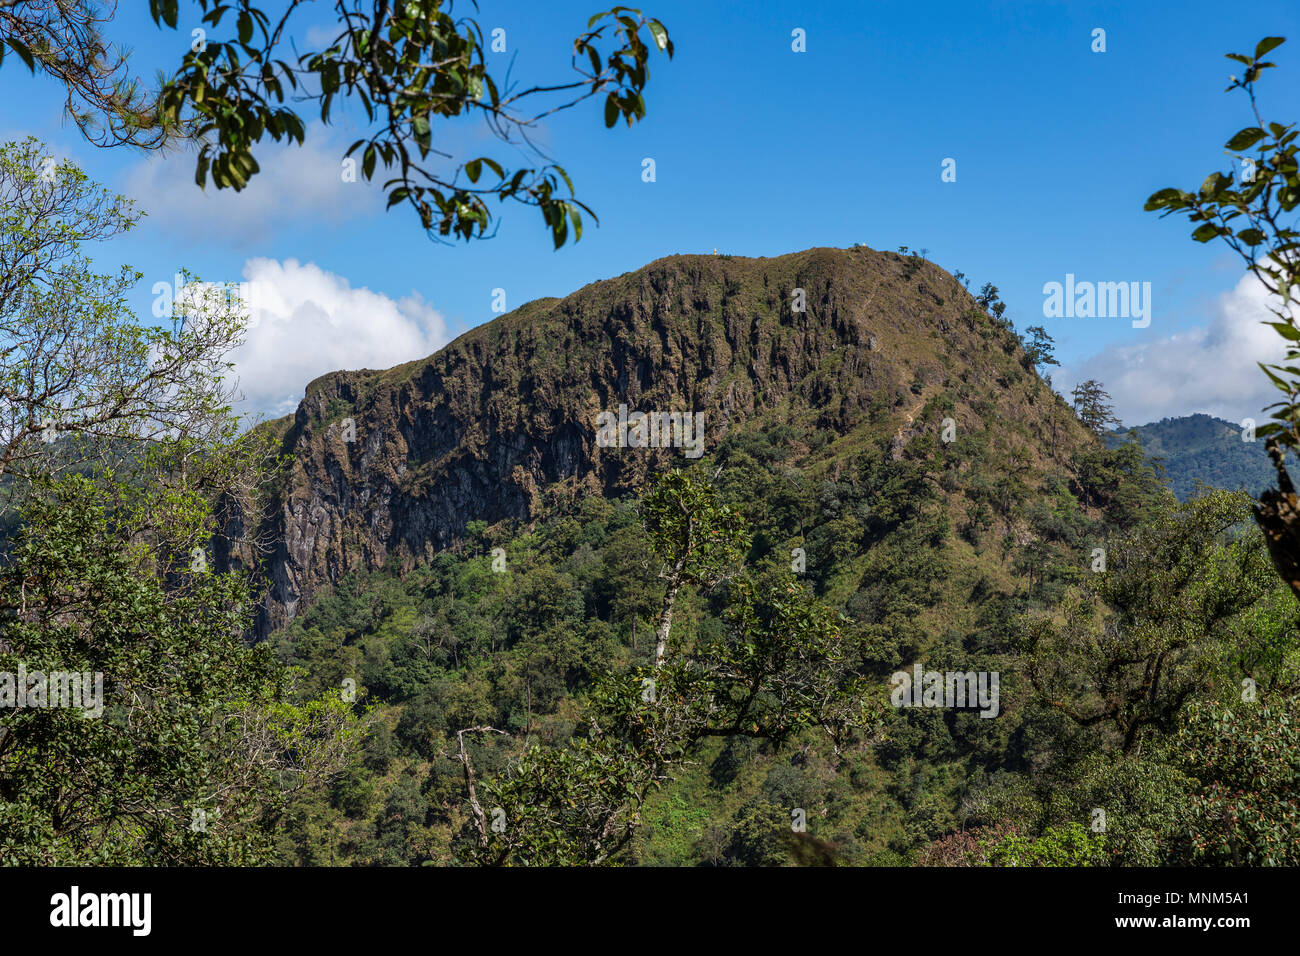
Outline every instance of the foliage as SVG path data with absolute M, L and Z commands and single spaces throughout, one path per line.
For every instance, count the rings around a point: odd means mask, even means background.
M 1027 621 L 1023 634 L 1028 678 L 1043 703 L 1130 754 L 1150 728 L 1172 734 L 1181 707 L 1223 667 L 1225 658 L 1256 639 L 1250 629 L 1241 627 L 1243 614 L 1276 588 L 1258 534 L 1230 535 L 1248 516 L 1248 499 L 1240 493 L 1215 492 L 1158 515 L 1152 522 L 1111 542 L 1104 552 L 1105 568 L 1095 567 L 1086 586 L 1068 597 L 1061 608 L 1061 623 L 1042 615 Z
M 654 669 L 634 669 L 604 678 L 592 691 L 584 721 L 587 730 L 567 748 L 547 750 L 532 744 L 504 778 L 484 785 L 485 805 L 492 808 L 494 826 L 474 795 L 473 771 L 461 737 L 461 754 L 479 839 L 470 856 L 477 862 L 559 865 L 610 862 L 632 837 L 640 823 L 640 806 L 706 738 L 742 736 L 780 741 L 808 726 L 821 726 L 842 743 L 860 718 L 859 694 L 846 672 L 836 616 L 787 576 L 785 585 L 760 588 L 743 576 L 729 586 L 725 628 L 716 635 L 701 635 L 690 649 L 656 657 Z M 647 536 L 686 582 L 708 584 L 731 562 L 745 533 L 732 508 L 718 505 L 712 489 L 681 472 L 669 472 L 644 496 L 641 509 Z M 672 601 L 673 584 L 664 601 Z
M 9 864 L 140 865 L 250 864 L 269 861 L 276 818 L 289 791 L 329 777 L 356 734 L 356 721 L 338 693 L 296 705 L 290 702 L 290 679 L 263 648 L 251 648 L 242 641 L 248 604 L 244 586 L 235 576 L 160 569 L 146 548 L 126 543 L 86 478 L 72 476 L 44 487 L 25 507 L 22 531 L 0 578 L 0 669 L 10 675 L 63 672 L 93 675 L 103 689 L 102 714 L 94 717 L 90 708 L 20 707 L 0 715 L 0 858 Z
M 1145 205 L 1147 211 L 1161 211 L 1162 217 L 1178 213 L 1197 225 L 1191 237 L 1201 243 L 1220 238 L 1235 252 L 1270 294 L 1270 310 L 1278 321 L 1269 323 L 1288 346 L 1284 364 L 1260 366 L 1285 399 L 1273 405 L 1273 421 L 1257 429 L 1260 435 L 1274 437 L 1286 451 L 1300 448 L 1300 371 L 1293 367 L 1300 355 L 1300 325 L 1294 312 L 1300 279 L 1300 261 L 1294 252 L 1300 247 L 1300 235 L 1289 218 L 1300 202 L 1300 184 L 1295 125 L 1263 121 L 1256 102 L 1256 85 L 1264 71 L 1277 65 L 1263 58 L 1286 41 L 1281 37 L 1265 37 L 1258 42 L 1253 55 L 1227 53 L 1227 58 L 1245 66 L 1241 77 L 1233 76 L 1227 91 L 1242 90 L 1249 98 L 1256 125 L 1241 129 L 1223 145 L 1240 169 L 1211 173 L 1198 190 L 1191 192 L 1170 187 L 1154 192 Z
M 78 468 L 91 461 L 114 466 L 147 453 L 158 454 L 233 441 L 237 426 L 228 416 L 230 393 L 225 356 L 241 340 L 245 318 L 237 303 L 204 296 L 180 304 L 169 327 L 143 325 L 131 313 L 125 297 L 140 275 L 125 267 L 113 275 L 94 272 L 84 246 L 113 238 L 131 229 L 138 219 L 130 201 L 101 189 L 70 163 L 46 168 L 46 150 L 37 140 L 0 145 L 0 424 L 0 475 L 11 479 Z
M 1159 461 L 1174 493 L 1180 501 L 1187 501 L 1196 494 L 1200 485 L 1227 490 L 1243 490 L 1256 497 L 1273 481 L 1274 471 L 1260 443 L 1243 440 L 1243 428 L 1233 423 L 1201 414 L 1164 419 L 1131 429 L 1149 460 Z M 1124 440 L 1128 433 L 1117 430 L 1106 436 L 1112 447 Z
M 1119 424 L 1119 420 L 1114 416 L 1109 394 L 1103 388 L 1100 382 L 1092 379 L 1077 385 L 1071 393 L 1075 410 L 1084 425 L 1099 435 L 1104 433 L 1109 424 Z
M 1179 212 L 1197 225 L 1191 237 L 1199 243 L 1221 238 L 1241 259 L 1268 292 L 1269 307 L 1276 321 L 1268 322 L 1287 349 L 1282 364 L 1260 364 L 1263 371 L 1284 398 L 1270 406 L 1272 420 L 1259 428 L 1276 471 L 1277 488 L 1264 491 L 1255 510 L 1256 519 L 1265 534 L 1271 557 L 1279 574 L 1300 597 L 1300 503 L 1286 468 L 1286 453 L 1300 451 L 1300 327 L 1295 310 L 1300 288 L 1300 235 L 1292 218 L 1300 199 L 1300 166 L 1297 162 L 1296 125 L 1264 121 L 1258 109 L 1255 88 L 1264 71 L 1277 65 L 1263 58 L 1286 41 L 1281 37 L 1265 37 L 1258 42 L 1253 55 L 1230 53 L 1226 57 L 1244 66 L 1242 77 L 1233 76 L 1227 91 L 1243 90 L 1249 98 L 1256 125 L 1242 128 L 1224 144 L 1242 169 L 1211 173 L 1195 193 L 1171 187 L 1159 190 L 1148 199 L 1144 208 L 1165 216 Z
M 1300 861 L 1300 812 L 1295 797 L 1300 778 L 1300 697 L 1293 692 L 1247 702 L 1203 701 L 1190 707 L 1175 742 L 1184 770 L 1201 784 L 1183 815 L 1191 862 L 1211 865 L 1294 866 Z
M 1013 833 L 981 843 L 979 852 L 984 855 L 983 866 L 1094 866 L 1102 864 L 1105 859 L 1105 835 L 1091 833 L 1078 823 L 1070 823 L 1059 827 L 1049 827 L 1042 835 L 1032 838 Z

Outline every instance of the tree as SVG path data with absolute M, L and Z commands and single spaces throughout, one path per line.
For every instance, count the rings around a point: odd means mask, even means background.
M 115 274 L 96 273 L 82 247 L 128 232 L 138 219 L 130 201 L 102 190 L 73 165 L 47 166 L 45 149 L 33 138 L 0 146 L 0 476 L 12 479 L 77 467 L 91 460 L 120 464 L 149 446 L 178 449 L 189 442 L 230 435 L 234 424 L 226 414 L 235 389 L 226 377 L 225 355 L 241 341 L 245 318 L 238 302 L 198 282 L 176 297 L 169 327 L 144 327 L 131 315 L 125 297 L 140 275 L 125 266 Z
M 1054 355 L 1054 341 L 1042 326 L 1032 326 L 1027 328 L 1026 333 L 1029 339 L 1024 345 L 1029 364 L 1033 367 L 1060 366 Z M 1047 380 L 1050 386 L 1050 375 Z
M 1240 258 L 1270 294 L 1275 321 L 1267 323 L 1278 333 L 1287 353 L 1283 363 L 1260 367 L 1284 398 L 1270 407 L 1272 421 L 1256 430 L 1264 438 L 1277 475 L 1278 487 L 1264 492 L 1255 509 L 1255 517 L 1265 534 L 1275 568 L 1300 597 L 1300 503 L 1286 468 L 1286 454 L 1300 452 L 1300 319 L 1295 308 L 1300 304 L 1300 233 L 1292 216 L 1300 202 L 1300 169 L 1295 124 L 1265 123 L 1256 104 L 1255 86 L 1264 71 L 1277 65 L 1263 58 L 1286 41 L 1281 37 L 1265 37 L 1257 44 L 1253 55 L 1230 53 L 1225 56 L 1245 67 L 1240 77 L 1233 75 L 1227 91 L 1243 90 L 1250 102 L 1255 124 L 1239 130 L 1224 144 L 1238 168 L 1209 174 L 1196 192 L 1167 187 L 1151 195 L 1143 208 L 1165 215 L 1184 214 L 1196 226 L 1191 238 L 1202 243 L 1221 238 Z
M 123 57 L 110 54 L 101 30 L 108 18 L 92 0 L 34 0 L 0 6 L 0 51 L 7 44 L 34 74 L 38 67 L 68 89 L 68 113 L 93 142 L 158 147 L 182 135 L 198 142 L 196 184 L 241 190 L 259 170 L 253 151 L 268 140 L 303 143 L 305 121 L 285 99 L 313 102 L 327 125 L 345 103 L 357 105 L 370 129 L 344 155 L 370 181 L 380 165 L 392 175 L 384 184 L 389 207 L 405 203 L 432 237 L 486 238 L 491 220 L 487 199 L 510 200 L 538 207 L 557 247 L 581 236 L 582 214 L 595 215 L 578 199 L 564 167 L 551 162 L 512 170 L 488 155 L 457 159 L 438 147 L 449 122 L 473 116 L 506 146 L 545 158 L 531 138 L 542 118 L 603 94 L 605 126 L 644 119 L 650 47 L 672 56 L 674 46 L 661 22 L 622 5 L 592 17 L 572 46 L 573 79 L 520 88 L 487 68 L 488 41 L 474 18 L 453 16 L 452 0 L 335 0 L 336 35 L 323 47 L 286 58 L 291 36 L 303 29 L 304 0 L 288 0 L 275 18 L 253 0 L 192 0 L 201 13 L 201 32 L 178 67 L 157 90 L 145 90 Z M 150 0 L 151 17 L 159 27 L 178 28 L 179 0 Z M 224 22 L 234 30 L 225 40 L 205 36 L 222 28 Z M 491 36 L 492 48 L 504 50 L 504 32 Z
M 1059 617 L 1028 617 L 1021 632 L 1027 675 L 1040 703 L 1084 728 L 1093 728 L 1107 745 L 1130 754 L 1150 728 L 1172 733 L 1182 707 L 1226 673 L 1228 663 L 1257 641 L 1256 619 L 1248 613 L 1276 588 L 1259 534 L 1233 537 L 1229 532 L 1248 517 L 1248 497 L 1242 493 L 1215 492 L 1162 512 L 1145 525 L 1119 537 L 1104 550 L 1105 568 L 1094 571 L 1084 589 L 1073 591 L 1061 607 Z M 1286 628 L 1294 640 L 1294 607 Z
M 67 89 L 66 111 L 89 141 L 101 146 L 128 144 L 144 148 L 158 148 L 179 131 L 165 127 L 158 115 L 156 97 L 143 89 L 138 78 L 131 76 L 125 55 L 111 48 L 101 31 L 115 14 L 115 4 L 106 8 L 92 2 L 57 0 L 30 0 L 0 5 L 0 62 L 4 56 L 6 46 L 19 56 L 33 74 L 39 69 Z
M 640 809 L 651 792 L 666 783 L 709 737 L 744 737 L 781 742 L 805 727 L 822 727 L 840 747 L 865 718 L 863 690 L 849 672 L 837 617 L 788 572 L 759 580 L 746 573 L 728 578 L 726 626 L 721 634 L 689 641 L 676 632 L 654 665 L 610 674 L 592 689 L 580 731 L 568 747 L 546 749 L 530 742 L 503 776 L 480 785 L 464 735 L 502 732 L 482 725 L 459 732 L 456 758 L 462 764 L 470 812 L 472 840 L 466 851 L 469 860 L 480 864 L 556 865 L 613 863 L 640 825 Z M 748 533 L 729 507 L 719 504 L 710 486 L 682 472 L 669 472 L 643 498 L 642 516 L 648 536 L 682 583 L 700 586 L 719 580 Z M 665 609 L 677 600 L 670 580 Z
M 1109 394 L 1105 391 L 1100 382 L 1091 379 L 1076 386 L 1072 392 L 1074 408 L 1083 424 L 1096 434 L 1101 435 L 1106 431 L 1106 426 L 1112 424 L 1120 425 L 1120 420 L 1114 416 Z
M 980 850 L 988 856 L 981 864 L 989 866 L 1088 866 L 1105 865 L 1105 835 L 1091 833 L 1076 821 L 1057 827 L 1050 827 L 1038 838 L 1029 838 L 1013 832 L 1004 836 L 994 837 L 982 843 Z
M 1190 706 L 1175 741 L 1179 763 L 1200 785 L 1179 813 L 1188 861 L 1202 865 L 1295 866 L 1300 863 L 1300 810 L 1294 798 L 1300 782 L 1300 697 L 1292 691 L 1270 699 L 1248 702 L 1206 701 Z
M 740 515 L 729 507 L 720 504 L 712 487 L 695 481 L 682 471 L 674 470 L 666 475 L 641 502 L 641 516 L 651 549 L 663 562 L 660 576 L 667 585 L 656 633 L 655 667 L 663 665 L 677 595 L 683 585 L 711 588 L 727 577 L 750 545 Z
M 99 487 L 79 475 L 48 482 L 23 507 L 24 522 L 0 576 L 0 700 L 26 683 L 27 707 L 8 700 L 0 715 L 0 861 L 11 865 L 159 865 L 254 864 L 270 861 L 276 820 L 290 791 L 329 780 L 353 747 L 361 727 L 338 690 L 302 705 L 293 703 L 291 677 L 274 660 L 266 646 L 249 647 L 241 637 L 249 622 L 246 585 L 237 576 L 161 565 L 155 552 L 133 540 L 99 500 Z M 79 707 L 55 706 L 59 675 L 85 675 Z
M 1003 317 L 1007 305 L 999 299 L 999 289 L 991 283 L 985 282 L 976 298 L 977 303 L 987 312 L 1001 324 L 1009 324 L 1009 321 L 1004 322 Z
M 134 534 L 156 537 L 166 525 L 173 554 L 215 556 L 211 548 L 229 546 L 206 514 L 220 497 L 238 502 L 246 527 L 254 526 L 281 462 L 273 435 L 256 431 L 244 433 L 230 406 L 238 391 L 225 356 L 242 340 L 247 319 L 242 302 L 224 287 L 192 281 L 175 290 L 160 325 L 143 325 L 131 312 L 125 297 L 140 275 L 126 266 L 111 274 L 96 273 L 84 248 L 129 231 L 138 218 L 130 201 L 105 191 L 72 164 L 48 165 L 42 145 L 32 138 L 0 147 L 0 511 L 10 518 L 37 479 L 75 472 L 99 478 L 104 503 L 116 502 L 120 520 L 135 520 Z M 266 541 L 243 541 L 254 550 L 268 546 Z
M 0 148 L 0 476 L 18 519 L 0 562 L 0 804 L 0 861 L 33 864 L 165 864 L 256 863 L 271 859 L 273 830 L 288 790 L 328 779 L 351 747 L 358 723 L 338 688 L 315 700 L 299 699 L 290 676 L 265 649 L 245 645 L 251 602 L 242 576 L 209 571 L 217 499 L 237 490 L 255 497 L 276 474 L 268 436 L 242 435 L 229 406 L 224 355 L 241 337 L 245 320 L 238 302 L 205 287 L 175 300 L 170 327 L 144 328 L 127 311 L 124 295 L 137 276 L 126 267 L 114 276 L 94 273 L 81 245 L 118 235 L 135 221 L 129 203 L 98 188 L 73 166 L 47 166 L 38 143 L 32 140 Z

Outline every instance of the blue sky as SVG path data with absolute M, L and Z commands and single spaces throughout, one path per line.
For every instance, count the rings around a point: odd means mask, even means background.
M 1094 375 L 1111 388 L 1125 423 L 1202 410 L 1235 419 L 1256 413 L 1268 396 L 1252 363 L 1272 344 L 1254 328 L 1261 303 L 1227 250 L 1192 243 L 1186 224 L 1141 211 L 1146 196 L 1163 185 L 1196 186 L 1210 170 L 1228 168 L 1221 143 L 1250 120 L 1244 96 L 1223 92 L 1231 66 L 1224 52 L 1249 52 L 1263 35 L 1289 36 L 1260 90 L 1265 118 L 1300 121 L 1300 6 L 1267 0 L 1240 7 L 1194 2 L 709 3 L 648 0 L 643 9 L 667 25 L 678 55 L 653 59 L 645 122 L 606 130 L 598 99 L 549 120 L 539 135 L 602 221 L 579 242 L 555 252 L 535 210 L 505 206 L 493 240 L 452 247 L 429 242 L 406 213 L 385 214 L 380 198 L 338 177 L 338 162 L 356 130 L 310 126 L 307 148 L 263 151 L 264 183 L 243 193 L 203 197 L 192 184 L 193 159 L 93 148 L 62 118 L 60 89 L 8 57 L 0 69 L 0 138 L 34 134 L 104 183 L 138 198 L 150 216 L 137 231 L 97 251 L 105 265 L 127 262 L 144 273 L 137 306 L 148 314 L 152 284 L 185 267 L 208 280 L 275 279 L 286 298 L 239 359 L 250 406 L 279 413 L 299 397 L 307 379 L 333 367 L 384 364 L 418 357 L 463 330 L 491 319 L 492 289 L 505 288 L 508 308 L 632 270 L 664 255 L 694 251 L 768 257 L 815 246 L 923 247 L 937 264 L 998 285 L 1018 328 L 1043 323 L 1058 342 L 1058 387 Z M 557 0 L 544 4 L 482 0 L 477 18 L 485 30 L 504 27 L 516 77 L 527 83 L 566 75 L 571 41 L 601 5 Z M 1150 328 L 1135 330 L 1127 319 L 1043 319 L 1043 285 L 1070 273 L 1082 280 L 1151 282 L 1154 308 Z M 190 40 L 185 0 L 179 32 L 154 28 L 143 0 L 131 0 L 110 35 L 130 45 L 144 74 L 178 61 Z M 448 130 L 455 149 L 522 161 L 471 125 Z M 940 181 L 943 159 L 957 160 L 957 182 Z M 1092 53 L 1092 30 L 1106 30 L 1106 53 Z M 793 29 L 806 30 L 806 53 L 791 50 Z M 655 159 L 657 182 L 641 181 L 645 157 Z M 315 20 L 330 22 L 323 2 Z

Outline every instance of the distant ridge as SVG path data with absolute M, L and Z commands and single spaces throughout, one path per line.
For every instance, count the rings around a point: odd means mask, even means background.
M 1243 441 L 1241 426 L 1206 414 L 1198 414 L 1169 418 L 1134 428 L 1148 457 L 1163 459 L 1166 479 L 1179 500 L 1185 501 L 1195 493 L 1198 482 L 1228 490 L 1245 490 L 1255 496 L 1273 483 L 1274 474 L 1265 452 L 1263 440 Z M 1117 429 L 1108 437 L 1112 446 L 1125 441 L 1129 429 Z

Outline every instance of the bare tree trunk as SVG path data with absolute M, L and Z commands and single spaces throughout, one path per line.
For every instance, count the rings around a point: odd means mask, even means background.
M 504 735 L 505 732 L 486 725 L 481 725 L 457 731 L 459 750 L 458 757 L 463 766 L 468 798 L 480 845 L 486 847 L 488 843 L 487 824 L 486 815 L 477 798 L 475 776 L 470 759 L 465 747 L 464 734 L 468 732 L 492 732 Z
M 676 564 L 671 574 L 667 576 L 668 583 L 664 600 L 664 604 L 656 634 L 656 650 L 655 665 L 656 669 L 662 666 L 665 656 L 672 620 L 675 601 L 680 585 L 682 571 L 684 567 L 685 559 L 681 557 Z

